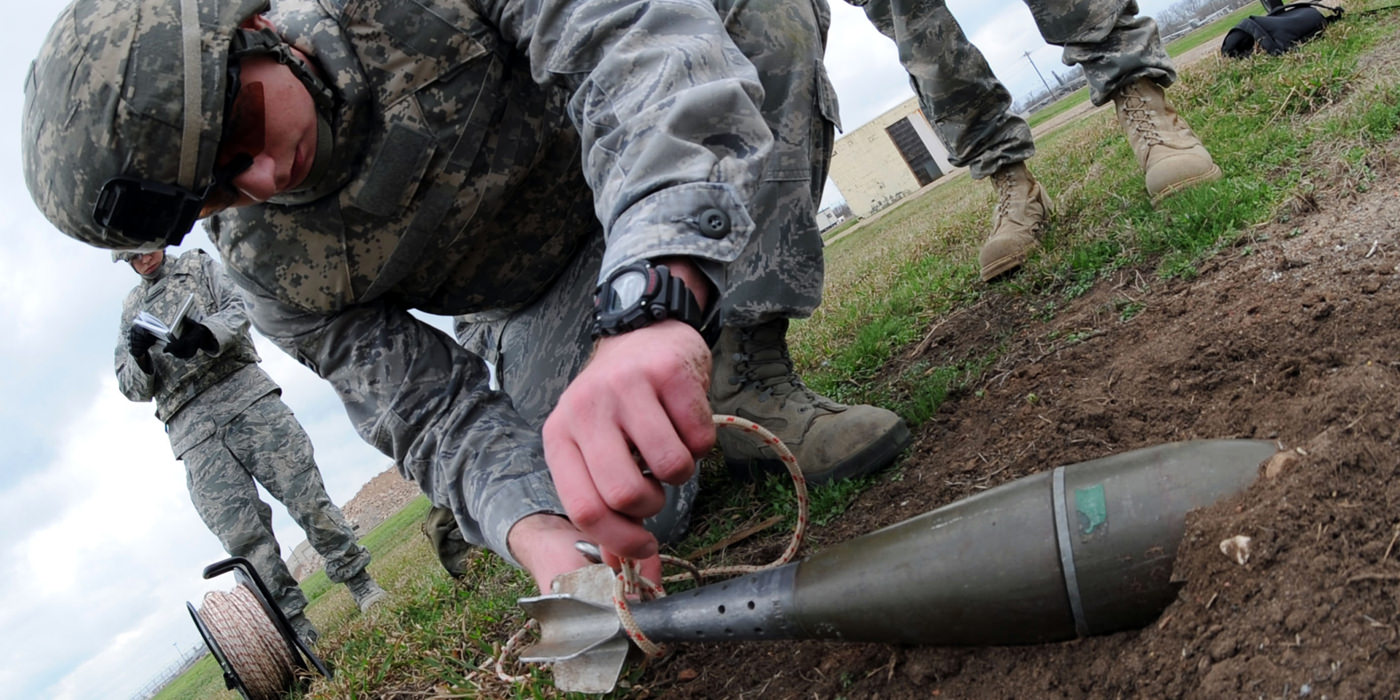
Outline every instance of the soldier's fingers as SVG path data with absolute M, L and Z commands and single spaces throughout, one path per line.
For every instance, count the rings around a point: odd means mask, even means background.
M 547 434 L 544 443 L 546 458 L 562 505 L 576 527 L 605 550 L 629 558 L 640 559 L 656 555 L 658 548 L 655 538 L 636 521 L 615 511 L 606 504 L 596 488 L 581 451 L 571 439 L 551 438 Z
M 712 418 L 712 408 L 708 399 L 707 387 L 694 385 L 688 390 L 674 390 L 660 394 L 660 400 L 664 411 L 675 433 L 693 458 L 700 458 L 713 447 L 716 437 L 716 430 Z
M 646 409 L 627 413 L 625 417 L 627 433 L 644 463 L 656 478 L 663 482 L 675 485 L 683 484 L 692 477 L 695 466 L 695 456 L 680 436 L 669 415 L 659 404 L 651 402 Z M 645 513 L 644 518 L 655 513 Z M 708 423 L 708 412 L 705 416 Z
M 632 518 L 644 518 L 653 515 L 664 506 L 665 496 L 659 482 L 643 473 L 642 465 L 638 463 L 618 426 L 608 424 L 576 436 L 578 448 L 598 494 L 604 503 L 613 510 Z
M 640 567 L 639 572 L 642 577 L 655 584 L 661 585 L 663 574 L 662 563 L 659 554 L 636 561 Z M 621 557 L 602 549 L 603 562 L 617 572 L 621 569 Z

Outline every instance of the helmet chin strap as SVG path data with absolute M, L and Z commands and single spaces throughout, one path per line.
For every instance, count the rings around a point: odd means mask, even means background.
M 235 34 L 230 56 L 233 61 L 252 55 L 268 56 L 287 67 L 309 92 L 315 106 L 317 125 L 317 143 L 311 169 L 297 190 L 281 193 L 267 200 L 277 204 L 298 204 L 313 201 L 334 188 L 334 183 L 325 180 L 332 158 L 334 142 L 330 118 L 335 105 L 334 94 L 313 68 L 294 53 L 291 46 L 270 28 L 257 29 L 239 28 Z
M 193 189 L 199 152 L 199 140 L 205 125 L 201 103 L 203 92 L 199 14 L 196 0 L 180 0 L 182 62 L 184 67 L 183 98 L 183 120 L 181 142 L 181 157 L 176 184 L 186 189 Z

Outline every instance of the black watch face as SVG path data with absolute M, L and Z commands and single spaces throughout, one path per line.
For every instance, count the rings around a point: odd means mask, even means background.
M 640 270 L 627 270 L 613 277 L 605 311 L 615 313 L 626 310 L 636 305 L 642 298 L 647 289 L 648 279 L 646 273 Z

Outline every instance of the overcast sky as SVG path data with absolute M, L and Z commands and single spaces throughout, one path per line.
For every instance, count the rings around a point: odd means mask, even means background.
M 122 297 L 139 279 L 129 267 L 57 233 L 34 208 L 21 177 L 19 138 L 23 76 L 64 1 L 30 0 L 9 5 L 0 47 L 0 175 L 0 330 L 0 549 L 0 698 L 126 698 L 200 640 L 183 606 L 187 600 L 198 605 L 204 590 L 231 588 L 231 576 L 203 582 L 202 566 L 226 556 L 190 506 L 181 463 L 175 461 L 151 404 L 129 403 L 117 390 L 112 364 Z M 390 463 L 355 435 L 337 399 L 322 381 L 258 337 L 264 367 L 284 389 L 284 397 L 310 433 L 329 492 L 341 505 Z M 854 128 L 912 96 L 893 45 L 873 30 L 860 11 L 835 1 L 828 62 L 846 128 Z M 1066 72 L 1057 49 L 1043 45 L 1023 4 L 1009 0 L 952 0 L 948 3 L 1016 99 L 1041 86 L 1023 53 L 1028 50 L 1042 73 Z M 305 537 L 274 500 L 275 526 L 285 554 Z M 215 253 L 202 234 L 195 234 L 180 251 L 196 245 Z M 1168 1 L 1143 3 L 1149 13 L 1167 8 Z

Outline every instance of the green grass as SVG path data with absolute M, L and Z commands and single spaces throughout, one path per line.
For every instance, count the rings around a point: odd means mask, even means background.
M 181 700 L 197 698 L 217 698 L 224 697 L 235 698 L 239 697 L 235 692 L 226 690 L 221 671 L 213 656 L 207 654 L 183 674 L 174 679 L 154 696 L 155 700 Z
M 1191 277 L 1207 259 L 1221 265 L 1249 252 L 1256 225 L 1289 217 L 1293 206 L 1322 190 L 1366 190 L 1382 167 L 1395 162 L 1400 124 L 1400 80 L 1389 70 L 1366 69 L 1366 53 L 1400 40 L 1394 16 L 1349 16 L 1289 56 L 1203 62 L 1185 69 L 1168 96 L 1208 145 L 1227 177 L 1152 206 L 1143 187 L 1141 173 L 1111 113 L 1092 113 L 1040 139 L 1031 166 L 1053 197 L 1057 208 L 1044 246 L 1013 279 L 986 286 L 977 279 L 976 255 L 991 218 L 992 188 L 983 182 L 957 177 L 897 205 L 827 246 L 826 302 L 810 319 L 794 323 L 790 336 L 795 363 L 811 386 L 842 401 L 884 404 L 900 412 L 915 428 L 930 419 L 950 396 L 977 391 L 1008 354 L 1012 329 L 985 328 L 983 341 L 912 354 L 916 343 L 979 304 L 1021 305 L 1032 323 L 1053 322 L 1064 308 L 1115 271 L 1134 271 L 1150 285 L 1154 278 Z M 319 698 L 440 695 L 470 697 L 558 698 L 547 671 L 534 670 L 522 684 L 497 681 L 488 663 L 497 647 L 524 622 L 515 599 L 533 591 L 526 578 L 489 554 L 475 558 L 464 583 L 447 578 L 417 528 L 427 507 L 421 500 L 363 538 L 374 554 L 373 573 L 394 595 L 389 605 L 366 617 L 357 613 L 344 588 L 314 577 L 304 586 L 314 601 L 308 612 L 323 632 L 321 648 L 337 670 L 335 680 L 316 682 L 305 696 Z M 788 521 L 763 534 L 776 542 L 792 519 L 790 486 L 780 477 L 741 483 L 710 467 L 693 535 L 676 549 L 692 552 L 777 513 Z M 898 466 L 879 476 L 812 490 L 815 522 L 837 519 L 872 483 L 903 476 Z M 219 678 L 211 663 L 202 662 L 160 697 L 232 697 L 203 690 Z M 1132 323 L 1145 306 L 1140 295 L 1113 294 L 1097 324 Z M 654 697 L 645 668 L 632 666 L 619 697 Z M 1103 329 L 1089 326 L 1042 338 L 1047 346 L 1077 343 Z M 1215 24 L 1227 28 L 1239 19 L 1226 17 Z M 1218 38 L 1209 27 L 1193 37 Z
M 1164 47 L 1170 57 L 1176 57 L 1207 42 L 1221 40 L 1225 34 L 1245 17 L 1257 14 L 1263 14 L 1261 6 L 1249 5 L 1225 16 L 1169 43 Z M 1027 120 L 1029 126 L 1033 128 L 1089 100 L 1089 89 L 1085 87 L 1077 90 L 1035 112 Z
M 1287 56 L 1204 62 L 1186 70 L 1168 95 L 1209 147 L 1227 177 L 1152 205 L 1143 189 L 1141 173 L 1111 113 L 1092 114 L 1038 142 L 1038 155 L 1029 163 L 1055 200 L 1056 210 L 1045 249 L 1011 281 L 987 288 L 976 281 L 975 255 L 987 228 L 992 192 L 986 184 L 960 177 L 896 207 L 879 220 L 828 246 L 828 302 L 809 320 L 793 326 L 794 355 L 810 384 L 847 400 L 880 400 L 892 396 L 906 397 L 898 410 L 914 422 L 927 418 L 941 394 L 976 381 L 977 369 L 990 364 L 982 354 L 953 359 L 947 368 L 911 370 L 884 386 L 870 380 L 881 375 L 891 358 L 939 319 L 989 293 L 1074 298 L 1114 269 L 1147 267 L 1160 276 L 1192 276 L 1202 259 L 1230 246 L 1256 224 L 1273 218 L 1288 202 L 1341 175 L 1351 187 L 1364 188 L 1380 145 L 1393 140 L 1400 125 L 1400 89 L 1392 72 L 1359 70 L 1359 60 L 1368 49 L 1396 38 L 1395 24 L 1376 17 L 1356 17 L 1329 27 L 1326 36 Z M 1227 16 L 1215 24 L 1231 26 L 1239 19 Z
M 1177 57 L 1194 48 L 1207 42 L 1221 40 L 1227 32 L 1247 16 L 1265 14 L 1261 5 L 1250 4 L 1220 18 L 1213 22 L 1171 42 L 1165 48 L 1170 57 Z
M 1089 100 L 1089 91 L 1087 87 L 1083 87 L 1034 112 L 1027 120 L 1029 127 L 1034 128 L 1056 116 L 1082 104 Z

